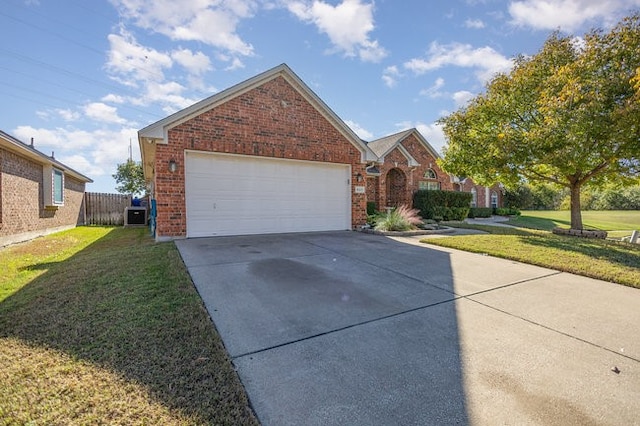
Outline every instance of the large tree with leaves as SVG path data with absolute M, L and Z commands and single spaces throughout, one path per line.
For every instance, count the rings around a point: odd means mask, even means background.
M 141 195 L 146 194 L 147 189 L 144 177 L 142 163 L 131 160 L 133 159 L 129 159 L 124 163 L 118 164 L 116 173 L 112 175 L 117 184 L 116 189 L 119 193 L 137 195 Z
M 514 66 L 509 73 L 498 75 L 488 84 L 485 92 L 475 98 L 466 106 L 441 120 L 448 142 L 440 165 L 454 175 L 468 175 L 478 182 L 487 185 L 499 182 L 511 187 L 521 183 L 551 183 L 568 188 L 571 195 L 571 228 L 582 229 L 580 190 L 585 185 L 596 185 L 613 181 L 623 184 L 637 181 L 640 170 L 640 13 L 624 19 L 608 32 L 593 30 L 582 39 L 552 33 L 538 53 L 530 57 L 520 56 L 514 59 Z

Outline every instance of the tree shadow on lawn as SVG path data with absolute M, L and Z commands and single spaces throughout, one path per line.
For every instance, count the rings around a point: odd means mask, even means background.
M 153 399 L 172 410 L 192 418 L 198 423 L 256 424 L 255 420 L 246 400 L 246 396 L 217 333 L 196 292 L 173 243 L 157 244 L 145 234 L 145 230 L 115 229 L 104 237 L 62 262 L 30 265 L 22 269 L 45 271 L 42 274 L 0 303 L 0 338 L 17 338 L 31 346 L 54 349 L 70 355 L 73 359 L 86 361 L 116 372 L 128 381 L 145 385 Z M 126 401 L 115 401 L 114 410 L 127 413 Z M 136 407 L 131 407 L 132 418 L 137 422 Z
M 630 267 L 636 268 L 640 268 L 640 246 L 635 246 L 624 242 L 610 241 L 569 236 L 556 235 L 552 234 L 547 235 L 543 238 L 538 237 L 535 234 L 521 239 L 523 243 L 539 247 L 543 247 L 581 254 L 593 258 L 608 261 Z
M 489 232 L 495 234 L 521 236 L 520 241 L 525 244 L 576 253 L 594 258 L 601 259 L 621 264 L 626 266 L 638 268 L 640 265 L 640 245 L 635 245 L 623 242 L 563 235 L 557 235 L 546 231 L 536 230 L 530 230 L 522 228 L 494 227 Z

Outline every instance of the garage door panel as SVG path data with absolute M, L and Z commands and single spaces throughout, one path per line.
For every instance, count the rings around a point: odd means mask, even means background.
M 259 157 L 196 153 L 188 152 L 186 165 L 187 237 L 268 233 L 315 231 L 349 229 L 351 223 L 349 165 L 284 160 Z

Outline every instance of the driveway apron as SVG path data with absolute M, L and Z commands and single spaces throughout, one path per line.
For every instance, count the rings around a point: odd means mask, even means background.
M 640 405 L 640 291 L 515 262 L 418 244 L 416 239 L 396 239 L 347 231 L 341 232 L 224 237 L 180 240 L 175 243 L 238 371 L 257 416 L 263 425 L 515 424 L 637 424 Z

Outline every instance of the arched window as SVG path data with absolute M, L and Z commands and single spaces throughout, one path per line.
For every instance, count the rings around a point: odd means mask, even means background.
M 424 174 L 423 177 L 424 180 L 419 182 L 419 190 L 436 190 L 440 189 L 440 184 L 437 180 L 437 175 L 433 169 L 427 169 Z
M 471 207 L 476 207 L 477 205 L 477 191 L 475 187 L 474 187 L 472 188 L 471 189 L 472 198 L 471 203 Z
M 491 207 L 494 208 L 498 208 L 498 196 L 496 192 L 492 190 L 490 198 L 491 202 Z

